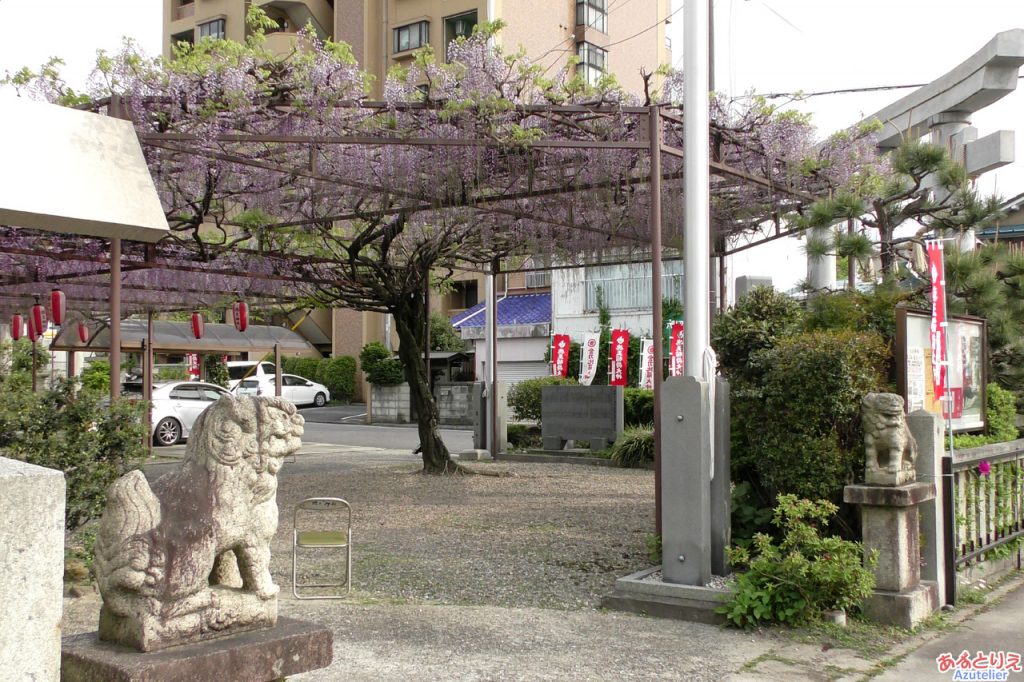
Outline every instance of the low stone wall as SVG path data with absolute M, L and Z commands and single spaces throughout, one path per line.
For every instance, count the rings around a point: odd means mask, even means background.
M 439 415 L 439 423 L 443 425 L 474 425 L 476 410 L 472 402 L 474 382 L 437 382 L 434 387 L 434 395 Z
M 371 404 L 367 419 L 372 423 L 410 423 L 410 392 L 408 384 L 404 383 L 396 386 L 379 386 L 375 385 L 371 387 Z
M 0 666 L 5 680 L 58 680 L 60 671 L 64 538 L 65 482 L 62 472 L 0 457 L 0 593 L 4 600 L 4 608 L 0 612 Z

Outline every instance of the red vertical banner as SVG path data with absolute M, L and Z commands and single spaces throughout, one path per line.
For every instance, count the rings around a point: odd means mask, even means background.
M 945 397 L 947 370 L 945 283 L 943 257 L 943 242 L 939 240 L 926 240 L 931 284 L 931 304 L 930 342 L 932 353 L 932 375 L 935 399 L 942 401 Z
M 684 322 L 674 322 L 671 326 L 670 345 L 669 366 L 670 376 L 681 376 L 684 371 Z
M 555 334 L 552 338 L 552 350 L 551 354 L 552 374 L 554 376 L 566 377 L 568 373 L 569 358 L 571 343 L 571 337 L 567 334 Z
M 629 331 L 622 329 L 613 329 L 611 333 L 609 369 L 610 374 L 609 385 L 616 386 L 626 386 L 628 379 L 628 361 Z
M 186 362 L 188 375 L 190 376 L 190 380 L 199 380 L 199 358 L 198 354 L 192 353 L 188 353 L 186 356 Z

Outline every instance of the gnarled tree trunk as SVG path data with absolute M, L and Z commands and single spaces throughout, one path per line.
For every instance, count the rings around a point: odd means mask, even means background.
M 443 474 L 455 471 L 458 467 L 451 459 L 450 454 L 438 432 L 438 410 L 430 389 L 429 372 L 424 356 L 426 313 L 423 299 L 417 298 L 403 302 L 392 310 L 400 343 L 398 353 L 403 365 L 405 377 L 410 389 L 410 396 L 417 415 L 417 421 L 425 473 Z

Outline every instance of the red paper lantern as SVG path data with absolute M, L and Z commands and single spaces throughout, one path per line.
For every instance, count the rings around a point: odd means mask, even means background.
M 44 306 L 36 302 L 31 309 L 30 326 L 34 325 L 36 337 L 40 337 L 45 330 L 47 325 L 46 312 Z
M 27 324 L 28 339 L 33 343 L 39 338 L 40 334 L 35 324 L 35 320 L 34 309 L 33 310 L 28 317 Z
M 198 312 L 193 312 L 191 320 L 192 329 L 195 339 L 201 339 L 203 335 L 204 325 L 204 321 L 202 315 Z
M 66 312 L 66 298 L 64 292 L 56 288 L 51 291 L 51 319 L 55 325 L 61 326 L 65 320 Z
M 245 332 L 248 326 L 249 314 L 247 302 L 241 301 L 236 301 L 232 306 L 232 315 L 235 328 L 240 332 Z
M 84 322 L 80 322 L 77 327 L 78 338 L 81 343 L 86 344 L 89 338 L 89 330 L 88 326 Z
M 12 317 L 10 330 L 12 339 L 16 341 L 20 339 L 24 330 L 24 320 L 20 314 L 13 314 Z

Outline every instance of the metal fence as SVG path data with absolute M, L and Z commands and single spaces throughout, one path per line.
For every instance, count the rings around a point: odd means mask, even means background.
M 585 310 L 589 312 L 597 310 L 598 287 L 603 293 L 605 304 L 609 310 L 650 309 L 652 301 L 652 277 L 609 278 L 589 279 L 585 282 L 586 290 Z M 674 298 L 683 301 L 682 284 L 683 276 L 679 274 L 662 275 L 662 298 Z
M 952 494 L 946 498 L 952 500 L 952 515 L 955 525 L 952 557 L 957 568 L 992 558 L 1012 555 L 1016 547 L 1010 544 L 1024 536 L 1024 439 L 956 451 L 952 460 L 946 458 L 944 467 L 949 470 L 945 472 L 952 485 Z

